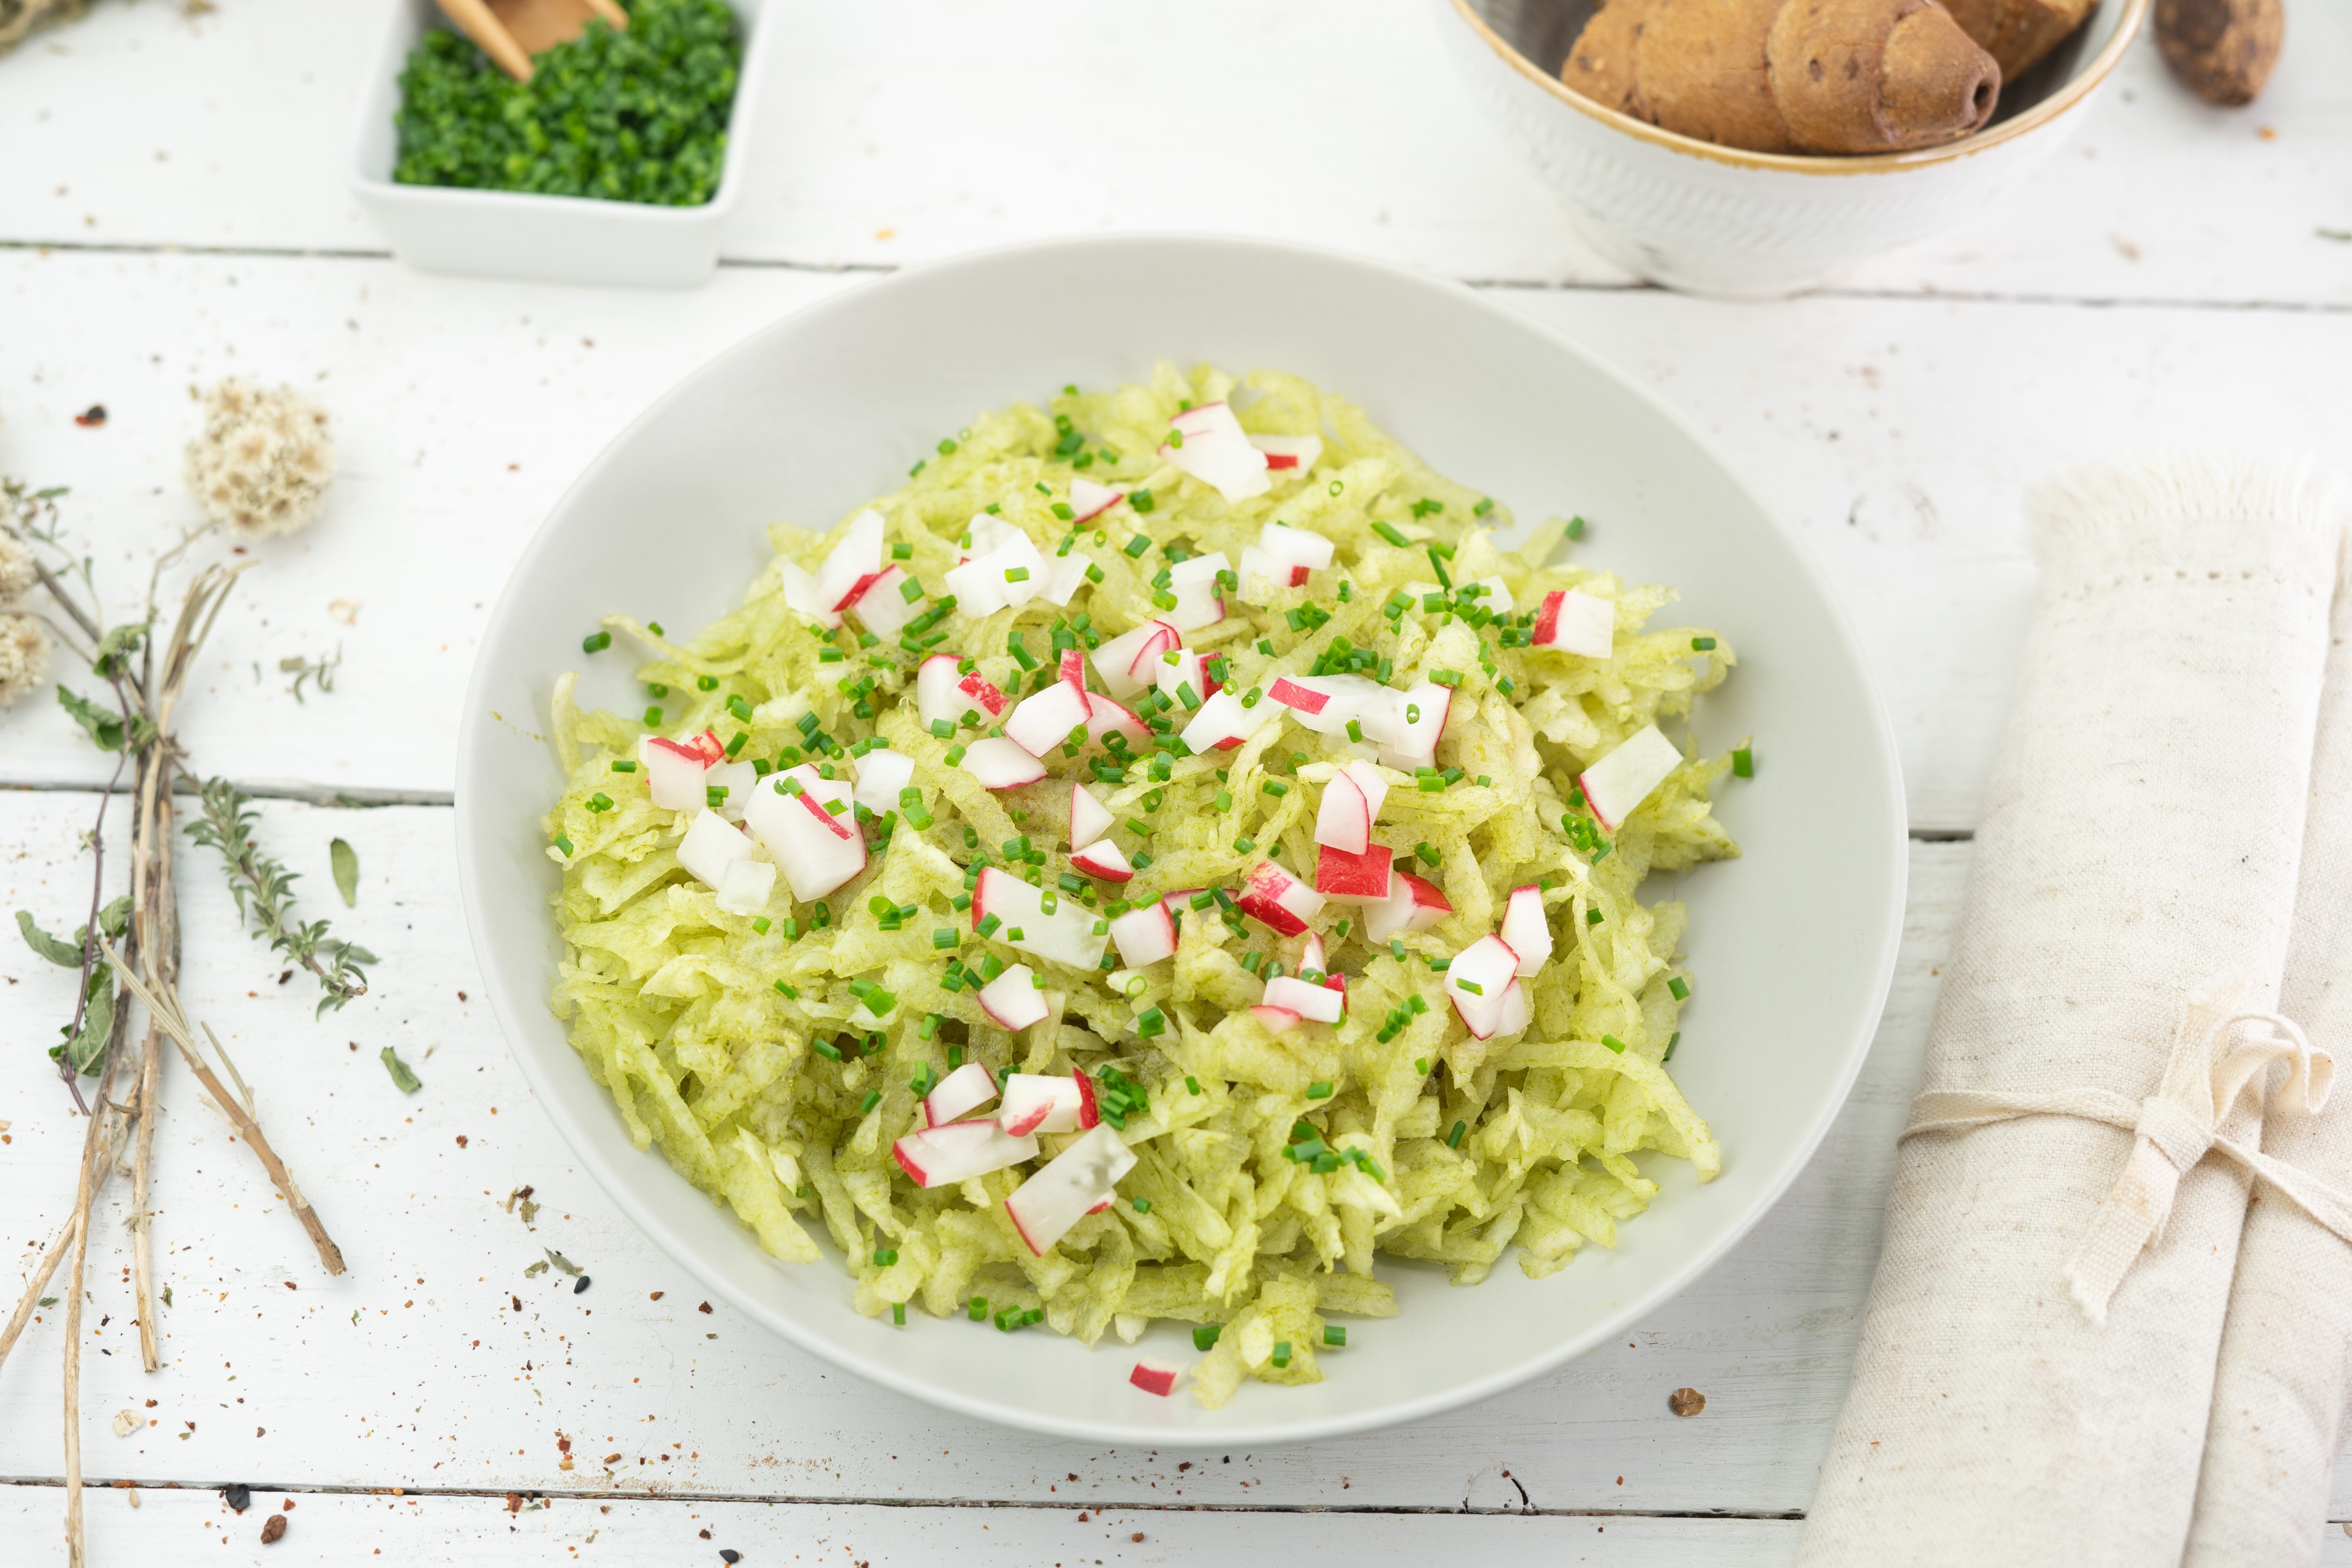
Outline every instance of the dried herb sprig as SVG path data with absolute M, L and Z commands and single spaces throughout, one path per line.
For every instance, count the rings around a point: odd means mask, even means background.
M 291 887 L 298 876 L 259 848 L 255 835 L 258 819 L 247 799 L 225 779 L 214 778 L 196 786 L 205 817 L 184 828 L 190 837 L 221 854 L 229 887 L 242 918 L 276 950 L 311 972 L 324 991 L 316 1014 L 341 1008 L 367 991 L 366 977 L 361 966 L 378 961 L 367 948 L 330 936 L 330 924 L 324 919 L 305 923 L 294 916 Z

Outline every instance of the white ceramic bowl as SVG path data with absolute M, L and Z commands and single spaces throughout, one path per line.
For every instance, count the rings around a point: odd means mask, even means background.
M 1587 0 L 1433 0 L 1443 41 L 1472 94 L 1565 202 L 1580 233 L 1600 254 L 1639 277 L 1691 292 L 1733 298 L 1779 298 L 1830 283 L 1857 263 L 1930 236 L 1970 218 L 2026 177 L 2068 139 L 2138 26 L 2149 0 L 2101 0 L 2081 29 L 2053 54 L 2005 87 L 1992 124 L 1944 147 L 1881 155 L 1846 157 L 1766 154 L 1723 147 L 1663 130 L 1570 92 L 1557 75 L 1591 6 Z
M 730 110 L 728 144 L 720 183 L 709 203 L 690 207 L 397 183 L 391 179 L 398 151 L 394 118 L 401 101 L 399 78 L 410 51 L 429 29 L 448 25 L 433 0 L 394 0 L 386 31 L 363 87 L 350 184 L 354 195 L 404 263 L 428 271 L 580 284 L 687 288 L 706 281 L 716 267 L 725 230 L 741 189 L 771 27 L 762 0 L 730 0 L 743 26 L 743 56 L 737 91 Z
M 951 1409 L 1086 1441 L 1175 1446 L 1299 1440 L 1377 1427 L 1481 1398 L 1538 1375 L 1636 1322 L 1718 1259 L 1785 1189 L 1831 1124 L 1872 1038 L 1895 951 L 1906 877 L 1906 819 L 1891 736 L 1845 619 L 1798 546 L 1687 424 L 1581 350 L 1462 287 L 1323 252 L 1237 240 L 1113 237 L 992 252 L 870 282 L 758 332 L 660 398 L 575 483 L 524 553 L 483 637 L 461 722 L 457 821 L 467 919 L 498 1013 L 541 1103 L 613 1197 L 671 1255 L 755 1321 L 875 1381 Z M 1531 1282 L 1508 1262 L 1478 1289 L 1454 1289 L 1433 1269 L 1382 1261 L 1402 1315 L 1360 1325 L 1319 1386 L 1250 1386 L 1219 1412 L 1129 1387 L 1135 1351 L 913 1314 L 905 1329 L 856 1315 L 838 1263 L 782 1266 L 655 1154 L 635 1150 L 547 1009 L 559 943 L 546 903 L 556 881 L 539 820 L 562 781 L 541 732 L 553 679 L 583 664 L 583 700 L 633 711 L 644 699 L 621 653 L 583 659 L 580 641 L 604 613 L 623 609 L 690 627 L 730 606 L 767 555 L 761 529 L 772 518 L 824 525 L 900 483 L 911 461 L 986 406 L 1144 376 L 1157 356 L 1296 370 L 1350 396 L 1441 470 L 1491 491 L 1528 521 L 1574 510 L 1593 521 L 1583 557 L 1684 591 L 1684 612 L 1732 638 L 1742 667 L 1698 716 L 1699 738 L 1717 748 L 1754 734 L 1757 776 L 1723 791 L 1722 814 L 1747 854 L 1685 876 L 1695 990 L 1673 1070 L 1725 1145 L 1724 1174 L 1703 1187 L 1675 1162 L 1654 1162 L 1665 1188 L 1648 1213 L 1550 1279 Z M 1143 1351 L 1191 1360 L 1190 1342 L 1172 1323 L 1152 1329 Z

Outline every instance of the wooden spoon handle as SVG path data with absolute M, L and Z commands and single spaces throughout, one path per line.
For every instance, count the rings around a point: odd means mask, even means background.
M 440 9 L 496 64 L 517 81 L 529 83 L 534 72 L 530 57 L 491 11 L 486 0 L 437 0 Z
M 625 30 L 628 20 L 626 13 L 617 0 L 587 0 L 587 5 L 614 30 Z

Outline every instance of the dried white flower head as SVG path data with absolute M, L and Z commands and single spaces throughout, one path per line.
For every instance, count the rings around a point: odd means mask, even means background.
M 27 613 L 0 612 L 0 706 L 10 705 L 37 689 L 46 679 L 49 664 L 50 639 L 42 622 Z
M 326 413 L 288 387 L 266 390 L 239 377 L 217 382 L 205 396 L 205 427 L 186 449 L 185 480 L 211 518 L 250 539 L 289 534 L 314 520 L 335 467 Z
M 0 528 L 0 602 L 10 601 L 28 591 L 38 580 L 32 549 L 11 532 Z

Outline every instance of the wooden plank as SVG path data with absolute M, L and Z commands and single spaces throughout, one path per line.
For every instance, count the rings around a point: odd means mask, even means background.
M 723 1547 L 750 1565 L 827 1562 L 848 1567 L 1049 1568 L 1213 1562 L 1226 1568 L 1286 1568 L 1300 1561 L 1345 1562 L 1366 1568 L 1413 1568 L 1453 1553 L 1476 1552 L 1496 1561 L 1610 1564 L 1621 1568 L 1752 1568 L 1794 1562 L 1801 1525 L 1790 1521 L 1355 1512 L 890 1506 L 700 1500 L 519 1498 L 431 1495 L 377 1496 L 253 1491 L 248 1512 L 234 1514 L 216 1492 L 144 1488 L 93 1494 L 86 1509 L 92 1561 L 261 1564 L 448 1562 L 716 1563 Z M 34 1547 L 25 1563 L 63 1563 L 62 1542 L 47 1556 L 62 1506 L 58 1489 L 24 1487 L 0 1490 L 0 1528 Z M 272 1513 L 287 1520 L 282 1537 L 265 1552 L 258 1534 Z
M 1609 285 L 1624 279 L 1576 238 L 1560 206 L 1468 99 L 1437 50 L 1438 0 L 1298 0 L 1276 9 L 1239 0 L 1202 0 L 1177 27 L 1150 10 L 1052 0 L 982 14 L 940 1 L 885 7 L 785 4 L 747 197 L 729 253 L 746 263 L 886 267 L 1046 234 L 1139 228 L 1236 231 L 1337 246 L 1468 277 Z M 169 8 L 109 6 L 16 52 L 0 105 L 0 240 L 320 250 L 384 248 L 345 189 L 355 103 L 383 27 L 383 7 L 253 1 L 192 20 Z M 2334 305 L 2352 303 L 2344 246 L 2319 232 L 2352 228 L 2352 141 L 2340 134 L 2340 82 L 2352 62 L 2352 16 L 2318 6 L 2296 16 L 2295 36 L 2261 106 L 2237 114 L 2204 109 L 2172 83 L 2144 40 L 2074 141 L 1994 211 L 1853 278 L 1864 290 Z
M 266 549 L 240 592 L 258 612 L 225 618 L 212 651 L 220 675 L 187 720 L 196 767 L 256 780 L 335 789 L 447 790 L 468 650 L 527 534 L 593 455 L 658 391 L 754 327 L 855 281 L 804 273 L 734 271 L 685 297 L 448 282 L 377 261 L 0 253 L 0 308 L 12 320 L 12 353 L 0 371 L 12 472 L 75 487 L 73 517 L 119 593 L 195 513 L 177 479 L 178 450 L 195 423 L 186 388 L 235 370 L 304 382 L 335 412 L 342 472 L 326 521 L 303 536 Z M 2352 403 L 2352 317 L 1821 298 L 1767 309 L 1667 296 L 1507 288 L 1494 296 L 1612 359 L 1703 429 L 1804 538 L 1848 603 L 1883 685 L 1903 751 L 1916 828 L 1969 829 L 1999 729 L 2031 594 L 2020 498 L 2031 482 L 2084 459 L 2152 449 L 2328 450 L 2337 411 Z M 103 764 L 54 709 L 38 700 L 0 716 L 0 783 L 98 782 Z M 277 661 L 342 648 L 337 692 L 297 706 Z M 111 411 L 103 429 L 79 428 L 70 417 L 98 401 Z M 1597 518 L 1591 551 L 1606 560 L 1609 518 Z M 1737 636 L 1737 607 L 1710 610 Z
M 371 997 L 314 1025 L 310 991 L 235 927 L 207 852 L 187 852 L 187 994 L 256 1084 L 261 1121 L 352 1263 L 349 1278 L 329 1281 L 253 1164 L 173 1070 L 158 1145 L 158 1278 L 176 1291 L 163 1322 L 165 1369 L 141 1374 L 131 1346 L 121 1189 L 110 1192 L 93 1246 L 84 1375 L 92 1465 L 152 1480 L 566 1490 L 1019 1501 L 1419 1507 L 1587 1511 L 1788 1512 L 1804 1507 L 1843 1385 L 1887 1177 L 1969 845 L 1916 845 L 1912 909 L 1895 996 L 1863 1082 L 1823 1151 L 1779 1207 L 1714 1271 L 1620 1342 L 1506 1397 L 1393 1432 L 1179 1468 L 1192 1456 L 1106 1451 L 998 1430 L 872 1388 L 717 1308 L 586 1179 L 530 1100 L 478 988 L 450 881 L 449 811 L 415 808 L 352 810 L 278 802 L 263 808 L 263 838 L 299 873 L 309 905 L 383 956 Z M 29 1068 L 0 1078 L 12 1249 L 26 1263 L 66 1209 L 79 1129 L 56 1081 Z M 89 796 L 0 793 L 0 913 L 28 906 L 51 928 L 68 924 Z M 58 1326 L 39 1323 L 0 1371 L 0 1476 L 56 1476 L 56 1400 Z M 29 1048 L 67 1015 L 73 978 L 12 943 L 0 953 L 0 1035 Z M 335 903 L 324 864 L 331 835 L 356 846 L 363 875 L 357 910 Z M 583 1265 L 594 1283 L 583 1296 L 562 1276 L 522 1274 L 550 1246 Z M 375 1058 L 392 1044 L 425 1084 L 404 1099 Z M 544 1207 L 531 1230 L 502 1203 L 525 1183 Z M 1685 1385 L 1708 1396 L 1700 1416 L 1674 1416 L 1666 1396 Z M 117 1440 L 104 1425 L 121 1407 L 158 1424 Z

